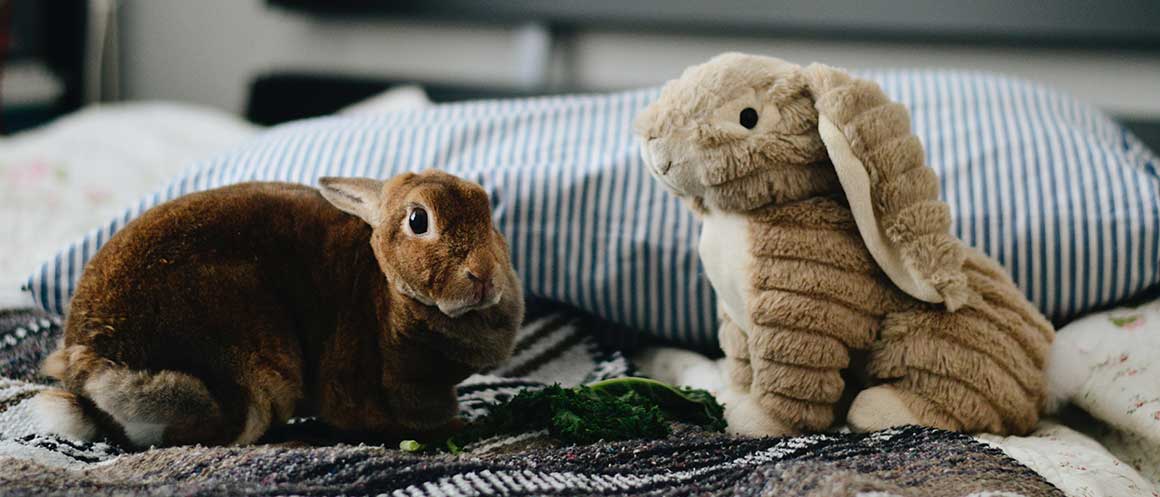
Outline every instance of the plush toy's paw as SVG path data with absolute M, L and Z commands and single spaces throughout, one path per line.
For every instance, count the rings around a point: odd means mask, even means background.
M 783 436 L 797 433 L 786 424 L 776 419 L 763 409 L 750 394 L 737 391 L 732 387 L 725 390 L 718 398 L 725 408 L 725 417 L 728 424 L 727 430 L 734 434 L 750 436 Z
M 865 432 L 912 424 L 922 424 L 906 404 L 897 390 L 889 385 L 880 385 L 865 390 L 859 393 L 854 400 L 848 412 L 847 421 L 851 430 Z
M 716 361 L 698 353 L 673 347 L 649 347 L 634 356 L 632 361 L 644 376 L 669 384 L 685 386 L 705 390 L 715 395 L 723 390 L 729 379 L 721 371 L 724 359 Z

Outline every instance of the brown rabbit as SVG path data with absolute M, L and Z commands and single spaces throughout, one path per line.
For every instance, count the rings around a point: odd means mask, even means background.
M 316 416 L 338 429 L 397 438 L 457 427 L 455 385 L 474 372 L 509 358 L 525 304 L 504 237 L 493 227 L 488 196 L 481 187 L 442 172 L 406 173 L 385 182 L 352 178 L 321 178 L 321 190 L 285 183 L 248 183 L 192 194 L 153 208 L 119 232 L 88 264 L 71 305 L 62 346 L 45 361 L 43 372 L 60 380 L 63 389 L 44 391 L 36 400 L 46 429 L 85 440 L 105 435 L 138 446 L 192 444 L 250 444 L 292 416 Z

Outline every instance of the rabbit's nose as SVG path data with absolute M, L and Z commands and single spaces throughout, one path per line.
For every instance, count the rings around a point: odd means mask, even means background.
M 480 301 L 487 299 L 494 291 L 494 282 L 492 276 L 489 271 L 469 270 L 467 272 L 467 276 L 474 286 L 475 294 L 476 298 Z
M 468 279 L 474 282 L 482 282 L 490 280 L 490 275 L 488 272 L 484 271 L 468 269 L 467 274 Z

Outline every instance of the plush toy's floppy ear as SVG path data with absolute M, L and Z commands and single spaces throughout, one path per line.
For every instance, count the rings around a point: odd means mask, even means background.
M 965 256 L 961 242 L 950 234 L 950 208 L 938 199 L 939 185 L 937 175 L 925 165 L 923 148 L 919 139 L 911 133 L 909 115 L 905 107 L 888 99 L 876 83 L 851 77 L 842 71 L 814 63 L 803 70 L 818 113 L 818 131 L 836 171 L 861 235 L 874 259 L 898 288 L 920 300 L 944 303 L 950 311 L 961 307 L 970 296 L 962 266 Z
M 354 178 L 324 177 L 319 179 L 320 192 L 326 200 L 339 209 L 362 219 L 372 226 L 377 226 L 380 221 L 380 196 L 382 192 L 384 183 L 380 181 L 366 178 Z

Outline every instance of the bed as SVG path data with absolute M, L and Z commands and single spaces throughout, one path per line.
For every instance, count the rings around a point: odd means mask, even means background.
M 327 113 L 370 95 L 375 99 L 345 109 L 344 115 L 282 126 L 271 135 L 238 120 L 204 110 L 162 105 L 99 109 L 72 116 L 36 133 L 7 140 L 0 147 L 4 157 L 33 157 L 12 176 L 18 180 L 0 210 L 13 234 L 3 241 L 4 287 L 33 290 L 6 294 L 0 319 L 0 487 L 13 494 L 74 495 L 490 495 L 644 495 L 1024 495 L 1111 496 L 1156 495 L 1160 474 L 1160 410 L 1149 424 L 1160 372 L 1149 367 L 1160 362 L 1160 311 L 1137 291 L 1146 306 L 1099 311 L 1062 329 L 1058 347 L 1059 361 L 1083 366 L 1052 373 L 1061 404 L 1076 404 L 1084 410 L 1063 408 L 1029 437 L 968 436 L 913 426 L 865 435 L 839 431 L 795 438 L 747 439 L 682 427 L 666 440 L 599 443 L 591 446 L 559 446 L 539 432 L 485 440 L 459 456 L 406 454 L 391 446 L 332 444 L 312 420 L 298 420 L 257 447 L 156 449 L 134 453 L 106 443 L 82 443 L 40 433 L 27 401 L 46 384 L 35 368 L 61 334 L 61 313 L 29 309 L 29 296 L 51 310 L 47 278 L 25 280 L 39 260 L 58 270 L 82 255 L 61 258 L 60 246 L 87 247 L 107 228 L 107 218 L 122 223 L 133 213 L 179 192 L 181 180 L 200 188 L 213 186 L 211 178 L 248 179 L 247 173 L 227 174 L 220 169 L 262 156 L 246 153 L 254 138 L 288 136 L 310 128 L 414 118 L 430 105 L 425 93 L 411 89 L 379 95 L 382 83 L 369 82 L 349 97 L 320 104 L 312 113 Z M 472 377 L 458 388 L 464 417 L 480 416 L 487 402 L 551 383 L 574 385 L 635 373 L 712 390 L 718 375 L 713 357 L 687 349 L 712 350 L 713 337 L 683 336 L 685 349 L 662 345 L 681 341 L 682 335 L 646 336 L 623 315 L 563 297 L 535 302 L 519 337 L 518 354 L 504 366 Z M 258 80 L 250 116 L 268 124 L 302 116 L 272 114 L 270 88 L 289 81 L 281 76 Z M 436 87 L 435 99 L 458 100 L 480 95 Z M 83 176 L 112 163 L 117 176 Z M 58 155 L 38 160 L 47 149 Z M 92 139 L 78 142 L 72 132 Z

